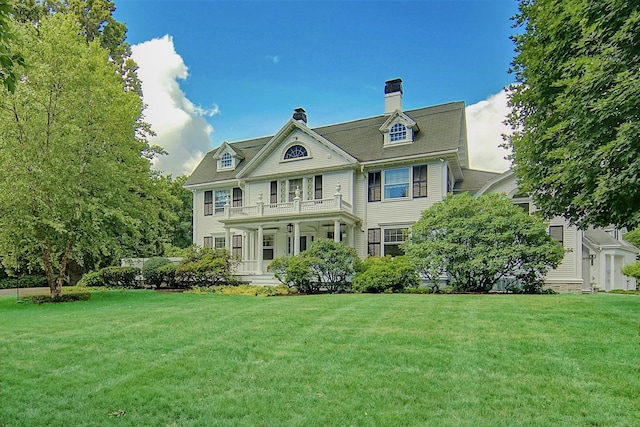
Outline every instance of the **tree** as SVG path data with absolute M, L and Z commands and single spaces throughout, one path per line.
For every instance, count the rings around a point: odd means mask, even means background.
M 60 295 L 68 264 L 72 259 L 80 264 L 106 256 L 115 258 L 129 248 L 138 247 L 144 226 L 158 229 L 160 201 L 150 178 L 150 163 L 143 155 L 148 146 L 142 134 L 140 119 L 143 104 L 137 93 L 126 89 L 117 66 L 98 41 L 87 42 L 74 18 L 66 14 L 59 13 L 42 17 L 37 27 L 30 23 L 15 24 L 15 49 L 24 54 L 27 66 L 18 69 L 23 77 L 14 94 L 6 93 L 0 96 L 0 181 L 4 183 L 0 191 L 0 255 L 6 267 L 15 267 L 25 261 L 30 266 L 44 268 L 52 296 Z
M 640 248 L 640 228 L 637 228 L 625 234 L 624 234 L 623 238 L 628 242 L 639 248 Z
M 532 291 L 541 289 L 545 274 L 549 269 L 557 267 L 564 254 L 564 250 L 547 232 L 545 224 L 538 217 L 529 215 L 513 204 L 509 198 L 500 194 L 488 194 L 477 197 L 466 194 L 451 196 L 427 209 L 414 225 L 405 248 L 406 255 L 430 281 L 437 281 L 442 274 L 447 275 L 454 290 L 464 292 L 487 292 L 502 278 L 514 278 L 524 283 Z
M 12 52 L 9 46 L 9 41 L 10 37 L 9 30 L 9 20 L 12 10 L 8 0 L 0 0 L 0 86 L 4 86 L 9 92 L 14 92 L 18 78 L 14 71 L 14 67 L 18 65 L 24 65 L 23 59 L 21 55 Z
M 635 1 L 601 0 L 521 0 L 519 13 L 515 18 L 515 26 L 523 28 L 524 32 L 513 37 L 516 53 L 511 69 L 517 83 L 510 88 L 509 100 L 512 111 L 507 120 L 513 129 L 513 134 L 507 138 L 506 145 L 512 149 L 512 161 L 522 190 L 531 195 L 536 205 L 547 217 L 562 216 L 581 227 L 614 225 L 631 228 L 640 225 L 640 83 L 638 71 L 640 67 L 640 3 Z

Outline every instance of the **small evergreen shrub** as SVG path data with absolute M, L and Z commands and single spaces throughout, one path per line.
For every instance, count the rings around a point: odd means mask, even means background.
M 159 269 L 164 266 L 171 263 L 170 259 L 163 257 L 151 257 L 143 264 L 141 272 L 145 282 L 147 284 L 154 287 L 160 287 L 162 283 L 162 276 L 159 272 Z
M 23 288 L 39 287 L 43 287 L 47 286 L 47 281 L 46 276 L 42 275 L 29 274 L 25 274 L 18 277 L 7 277 L 0 279 L 0 289 Z
M 113 288 L 137 288 L 137 283 L 136 278 L 140 273 L 140 269 L 135 267 L 125 267 L 113 266 L 111 267 L 107 267 L 100 269 L 98 273 L 106 286 Z
M 19 303 L 28 304 L 32 304 L 55 303 L 64 302 L 85 301 L 89 300 L 91 295 L 90 292 L 74 292 L 72 293 L 67 293 L 57 296 L 52 297 L 49 295 L 31 295 L 25 296 L 20 298 Z
M 287 295 L 291 293 L 289 289 L 286 285 L 268 286 L 261 286 L 245 284 L 239 285 L 227 285 L 207 287 L 195 287 L 187 293 L 203 294 L 207 293 L 208 294 L 212 293 L 222 295 L 235 295 L 258 296 L 266 297 L 265 296 Z
M 76 286 L 83 287 L 98 287 L 105 286 L 105 282 L 103 280 L 101 275 L 97 272 L 89 272 L 84 274 Z
M 362 264 L 361 271 L 357 273 L 353 281 L 353 288 L 354 292 L 363 293 L 392 293 L 401 292 L 407 287 L 414 288 L 418 288 L 420 284 L 420 279 L 416 270 L 409 260 L 404 257 L 400 256 L 392 258 L 388 256 L 383 258 L 375 257 L 370 257 L 364 260 Z
M 165 264 L 158 268 L 156 271 L 160 285 L 165 284 L 169 287 L 176 287 L 176 270 L 177 266 L 172 263 L 168 263 L 170 264 Z
M 190 288 L 197 286 L 234 285 L 238 282 L 233 275 L 235 269 L 239 263 L 239 259 L 231 255 L 227 249 L 215 249 L 204 247 L 189 247 L 186 255 L 175 269 L 175 286 L 183 288 Z

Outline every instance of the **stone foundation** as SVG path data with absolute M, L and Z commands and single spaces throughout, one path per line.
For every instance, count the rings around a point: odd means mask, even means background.
M 566 283 L 568 282 L 559 282 L 557 283 L 545 283 L 545 289 L 551 289 L 559 293 L 568 293 L 583 294 L 582 286 L 581 282 Z

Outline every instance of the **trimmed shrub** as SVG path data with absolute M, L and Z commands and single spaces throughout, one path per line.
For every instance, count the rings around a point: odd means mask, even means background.
M 19 303 L 34 304 L 53 303 L 68 302 L 81 301 L 85 301 L 89 300 L 91 295 L 90 292 L 75 292 L 71 293 L 66 293 L 59 296 L 41 295 L 30 295 L 22 297 L 18 301 Z
M 84 274 L 78 283 L 78 287 L 96 287 L 105 286 L 105 282 L 103 280 L 101 275 L 97 272 L 89 272 Z
M 212 293 L 222 295 L 235 295 L 256 296 L 260 296 L 264 297 L 267 296 L 286 295 L 290 294 L 289 288 L 282 284 L 275 286 L 263 286 L 244 284 L 239 285 L 229 286 L 228 285 L 208 287 L 195 287 L 187 293 L 204 294 L 208 294 Z
M 165 284 L 169 287 L 174 287 L 176 284 L 176 270 L 177 266 L 172 263 L 168 263 L 170 264 L 165 264 L 158 268 L 156 271 L 160 285 Z
M 353 288 L 354 292 L 363 293 L 393 293 L 402 292 L 406 287 L 413 288 L 418 288 L 420 284 L 420 279 L 416 270 L 412 263 L 404 257 L 400 256 L 392 258 L 387 256 L 382 258 L 374 257 L 370 257 L 364 260 L 362 264 L 362 271 L 358 272 L 353 281 Z
M 152 257 L 147 260 L 143 265 L 141 270 L 145 283 L 154 287 L 160 287 L 162 283 L 162 275 L 158 272 L 160 268 L 168 264 L 171 264 L 171 262 L 168 258 L 162 257 Z
M 238 258 L 231 255 L 227 249 L 215 249 L 204 247 L 190 247 L 186 255 L 175 269 L 175 286 L 186 288 L 198 286 L 235 285 L 238 283 L 232 274 L 239 262 Z
M 43 287 L 48 286 L 46 276 L 42 275 L 34 275 L 26 274 L 18 277 L 7 277 L 0 280 L 0 289 L 23 288 L 39 287 Z
M 98 273 L 100 277 L 106 286 L 114 288 L 136 288 L 137 286 L 136 278 L 140 273 L 140 269 L 135 267 L 125 267 L 114 266 L 101 269 Z

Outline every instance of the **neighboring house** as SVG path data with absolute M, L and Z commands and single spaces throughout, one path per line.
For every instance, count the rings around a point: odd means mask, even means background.
M 609 291 L 615 289 L 636 289 L 636 283 L 635 279 L 622 274 L 621 270 L 624 265 L 634 263 L 637 255 L 640 250 L 622 239 L 622 232 L 614 228 L 580 230 L 561 217 L 556 217 L 549 222 L 549 233 L 564 246 L 566 253 L 562 263 L 555 269 L 548 272 L 545 282 L 551 288 L 560 292 L 572 292 L 577 293 L 590 292 L 595 288 Z M 485 183 L 475 194 L 479 195 L 491 192 L 498 192 L 507 194 L 519 206 L 528 212 L 532 213 L 537 209 L 529 197 L 519 193 L 515 174 L 510 170 Z
M 317 238 L 329 238 L 353 246 L 361 257 L 402 254 L 401 246 L 411 225 L 419 219 L 422 211 L 440 201 L 450 192 L 478 191 L 491 181 L 500 179 L 500 174 L 469 169 L 465 107 L 463 101 L 405 111 L 402 107 L 403 92 L 401 79 L 386 81 L 384 99 L 384 114 L 334 125 L 311 128 L 307 126 L 307 114 L 303 108 L 296 108 L 293 115 L 275 135 L 230 143 L 226 142 L 206 155 L 184 185 L 194 193 L 194 244 L 227 249 L 241 258 L 240 274 L 243 280 L 259 283 L 274 282 L 273 276 L 267 273 L 267 265 L 277 256 L 298 254 Z

